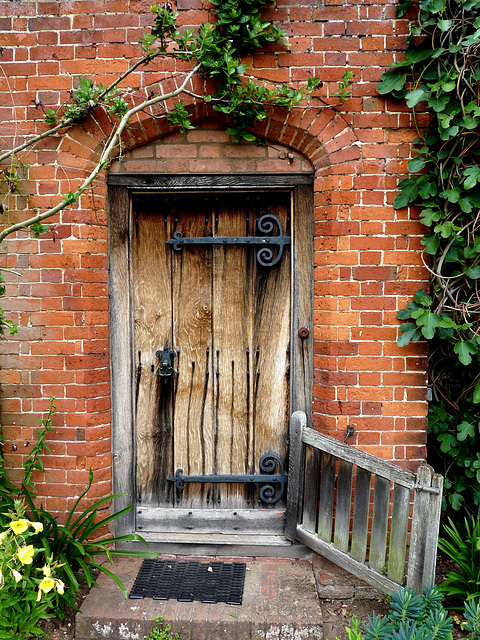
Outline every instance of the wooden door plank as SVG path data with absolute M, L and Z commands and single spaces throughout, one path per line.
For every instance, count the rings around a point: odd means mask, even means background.
M 165 342 L 172 343 L 172 320 L 171 297 L 162 293 L 170 290 L 170 265 L 169 256 L 164 247 L 165 240 L 169 237 L 171 230 L 165 203 L 152 198 L 139 198 L 135 207 L 132 237 L 134 349 L 137 356 L 135 382 L 135 417 L 137 497 L 144 504 L 158 506 L 165 503 L 168 491 L 167 474 L 163 471 L 172 467 L 172 446 L 171 442 L 172 414 L 171 410 L 173 385 L 162 384 L 156 373 L 158 362 L 156 351 L 163 348 Z
M 307 424 L 312 424 L 312 391 L 313 369 L 313 302 L 314 298 L 313 285 L 313 245 L 314 231 L 313 202 L 313 191 L 309 185 L 296 186 L 293 195 L 292 251 L 293 271 L 292 293 L 291 350 L 291 412 L 304 411 L 307 417 Z M 302 328 L 308 328 L 309 334 L 308 338 L 300 339 L 298 331 Z
M 334 542 L 335 546 L 340 550 L 344 552 L 348 552 L 349 542 L 351 510 L 352 488 L 353 468 L 353 464 L 339 459 L 338 467 L 337 492 L 335 515 Z
M 361 562 L 365 561 L 366 557 L 368 534 L 369 511 L 371 488 L 371 472 L 357 466 L 355 478 L 354 516 L 353 520 L 351 550 L 352 557 Z
M 290 268 L 290 247 L 285 245 L 282 257 L 276 265 L 267 267 L 259 265 L 256 257 L 257 251 L 253 252 L 253 263 L 255 271 L 252 317 L 253 330 L 254 372 L 253 398 L 254 412 L 253 419 L 255 460 L 257 465 L 262 455 L 268 453 L 276 453 L 282 460 L 286 460 L 288 431 L 290 412 L 289 394 L 290 390 L 289 370 L 291 275 Z M 257 236 L 262 234 L 257 227 L 259 219 L 265 214 L 272 214 L 280 220 L 284 235 L 288 235 L 290 226 L 290 203 L 288 195 L 280 193 L 256 198 L 254 203 L 256 222 L 253 230 Z M 275 235 L 279 232 L 274 223 L 271 234 Z M 285 503 L 283 499 L 275 508 L 284 508 Z
M 329 453 L 322 452 L 321 459 L 321 478 L 317 530 L 318 536 L 327 542 L 331 542 L 332 532 L 334 495 L 336 463 L 337 459 Z
M 374 488 L 374 500 L 371 537 L 369 561 L 369 566 L 378 571 L 382 571 L 385 569 L 388 517 L 390 490 L 390 481 L 380 476 L 376 476 Z
M 132 351 L 131 300 L 129 250 L 130 195 L 125 187 L 112 187 L 109 191 L 108 207 L 109 247 L 110 334 L 110 352 L 112 376 L 111 384 L 112 400 L 113 477 L 114 485 L 114 494 L 120 494 L 115 500 L 115 511 L 120 511 L 135 502 L 134 477 L 132 473 L 133 463 L 134 437 L 132 426 Z M 123 516 L 114 520 L 115 535 L 123 535 L 131 533 L 134 529 L 134 512 L 132 510 Z
M 212 326 L 215 353 L 214 446 L 214 472 L 225 474 L 242 474 L 255 472 L 252 440 L 252 346 L 251 342 L 252 324 L 248 311 L 252 303 L 252 273 L 253 257 L 246 247 L 241 245 L 216 246 L 211 249 L 213 253 L 213 303 Z M 247 210 L 248 198 L 234 194 L 215 198 L 213 227 L 215 236 L 244 236 L 249 234 Z M 216 486 L 214 490 L 218 507 L 246 507 L 248 503 L 253 504 L 253 485 L 226 484 Z
M 388 576 L 393 580 L 401 584 L 403 581 L 405 573 L 405 565 L 408 525 L 410 501 L 410 490 L 397 484 L 394 486 L 389 547 L 388 562 Z
M 174 471 L 180 467 L 185 475 L 201 475 L 215 473 L 214 458 L 215 445 L 212 416 L 213 388 L 212 319 L 212 256 L 208 247 L 196 246 L 177 251 L 169 247 L 167 251 L 171 254 L 172 278 L 173 348 L 179 352 L 176 364 L 178 371 L 175 396 L 173 441 Z M 175 220 L 175 231 L 186 237 L 199 237 L 211 235 L 211 220 L 210 205 L 205 197 L 182 195 L 174 200 L 172 214 Z M 177 505 L 186 508 L 212 507 L 215 498 L 212 487 L 198 483 L 189 483 L 176 495 Z

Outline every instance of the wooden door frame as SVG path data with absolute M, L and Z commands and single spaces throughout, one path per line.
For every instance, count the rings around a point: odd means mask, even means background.
M 290 412 L 304 411 L 311 425 L 313 370 L 313 247 L 314 227 L 313 204 L 313 173 L 289 174 L 202 175 L 124 174 L 111 174 L 108 179 L 109 279 L 110 303 L 110 347 L 112 410 L 112 457 L 114 494 L 123 494 L 114 501 L 115 512 L 135 503 L 134 407 L 133 388 L 134 369 L 133 346 L 133 313 L 131 295 L 132 271 L 130 257 L 130 242 L 132 213 L 131 194 L 136 193 L 242 191 L 247 192 L 290 191 L 292 199 L 292 247 L 290 377 Z M 135 514 L 133 509 L 115 522 L 115 535 L 126 535 L 135 530 Z M 308 328 L 309 336 L 302 339 L 298 333 L 300 328 Z

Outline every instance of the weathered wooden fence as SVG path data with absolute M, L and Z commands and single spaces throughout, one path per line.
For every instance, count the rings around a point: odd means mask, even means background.
M 306 426 L 306 415 L 302 412 L 295 412 L 291 417 L 288 494 L 287 499 L 286 530 L 287 539 L 300 541 L 315 551 L 384 592 L 391 593 L 405 583 L 419 591 L 426 585 L 434 583 L 436 555 L 443 484 L 443 478 L 426 465 L 420 466 L 416 474 L 319 433 Z

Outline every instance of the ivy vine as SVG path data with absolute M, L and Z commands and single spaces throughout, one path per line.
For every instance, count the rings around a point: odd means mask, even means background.
M 397 317 L 401 320 L 399 346 L 425 339 L 429 342 L 429 373 L 432 398 L 429 407 L 429 427 L 432 462 L 443 465 L 447 504 L 454 509 L 465 508 L 477 512 L 480 504 L 480 165 L 480 0 L 421 0 L 413 7 L 408 0 L 402 0 L 397 7 L 397 16 L 402 17 L 413 11 L 405 59 L 392 64 L 377 86 L 379 94 L 404 99 L 412 110 L 418 136 L 414 142 L 414 157 L 408 162 L 408 170 L 414 174 L 399 182 L 399 192 L 393 206 L 400 208 L 413 204 L 418 205 L 422 222 L 428 229 L 422 240 L 431 282 L 430 293 L 420 290 Z M 423 130 L 418 123 L 418 114 L 430 113 L 429 125 Z

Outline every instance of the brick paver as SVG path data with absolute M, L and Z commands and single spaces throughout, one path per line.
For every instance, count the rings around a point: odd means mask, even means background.
M 247 565 L 243 602 L 242 606 L 234 606 L 223 603 L 209 604 L 198 602 L 156 601 L 151 599 L 135 600 L 125 600 L 118 586 L 102 574 L 98 580 L 98 587 L 94 587 L 84 602 L 76 620 L 76 640 L 143 640 L 144 636 L 152 630 L 157 616 L 161 617 L 173 627 L 171 633 L 179 633 L 180 640 L 320 640 L 322 636 L 322 614 L 317 595 L 312 565 L 308 560 L 260 558 L 222 558 L 204 557 L 202 561 L 245 561 Z M 131 587 L 140 567 L 141 559 L 123 558 L 115 561 L 113 570 L 123 581 L 128 591 Z M 177 560 L 185 560 L 186 556 L 179 556 Z

